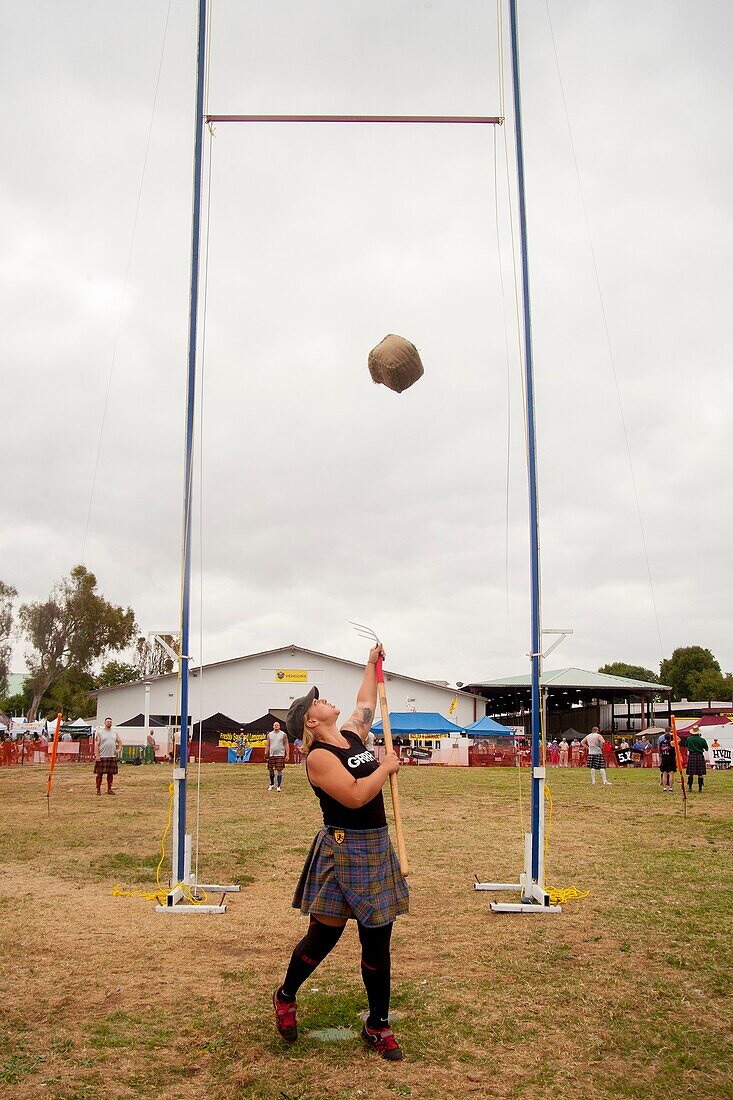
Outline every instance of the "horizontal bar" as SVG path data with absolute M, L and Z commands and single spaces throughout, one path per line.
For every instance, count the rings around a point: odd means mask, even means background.
M 520 903 L 512 904 L 491 902 L 490 909 L 494 912 L 516 913 L 545 914 L 561 913 L 563 909 L 559 906 L 546 906 L 530 903 Z
M 163 906 L 159 905 L 155 906 L 155 911 L 159 913 L 170 914 L 187 914 L 191 913 L 206 914 L 222 914 L 227 912 L 226 905 L 194 905 L 185 903 L 171 906 Z
M 504 883 L 474 882 L 474 891 L 493 891 L 499 892 L 508 891 L 517 891 L 521 890 L 521 883 Z
M 236 885 L 195 884 L 194 883 L 194 888 L 205 892 L 206 893 L 229 893 L 240 892 L 240 886 Z
M 250 122 L 269 123 L 349 123 L 376 124 L 380 123 L 403 124 L 459 124 L 482 125 L 502 125 L 504 121 L 503 117 L 474 116 L 387 116 L 365 115 L 210 115 L 205 116 L 206 123 Z

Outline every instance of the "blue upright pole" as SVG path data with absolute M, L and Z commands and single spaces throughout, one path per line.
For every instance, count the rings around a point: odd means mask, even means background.
M 174 884 L 183 877 L 185 862 L 186 806 L 186 779 L 185 774 L 188 752 L 190 600 L 194 422 L 197 350 L 197 332 L 200 229 L 202 197 L 202 164 L 204 131 L 206 0 L 199 0 L 197 52 L 197 82 L 195 128 L 190 294 L 185 443 L 184 500 L 181 595 L 181 656 L 180 745 L 179 766 L 184 773 L 179 782 L 176 864 L 173 869 Z
M 511 29 L 511 45 L 520 227 L 522 274 L 526 399 L 526 415 L 528 458 L 531 596 L 531 754 L 532 773 L 531 796 L 531 829 L 532 833 L 531 874 L 534 882 L 538 882 L 541 846 L 540 827 L 540 801 L 544 794 L 542 780 L 536 776 L 536 769 L 541 766 L 540 747 L 540 667 L 541 645 L 539 531 L 536 444 L 528 255 L 519 66 L 518 34 L 516 0 L 509 0 Z

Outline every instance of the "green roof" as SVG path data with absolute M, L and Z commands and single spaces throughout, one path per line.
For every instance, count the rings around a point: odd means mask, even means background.
M 541 677 L 541 686 L 559 689 L 597 689 L 601 691 L 605 689 L 665 692 L 671 692 L 671 687 L 660 684 L 579 669 L 570 667 L 553 671 L 544 671 Z M 525 675 L 464 684 L 463 688 L 515 688 L 530 687 L 531 682 L 530 674 Z

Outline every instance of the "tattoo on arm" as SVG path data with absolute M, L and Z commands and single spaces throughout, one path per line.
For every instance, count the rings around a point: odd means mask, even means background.
M 371 727 L 374 715 L 373 709 L 368 706 L 358 705 L 346 725 L 353 728 L 358 735 L 365 736 L 369 731 Z

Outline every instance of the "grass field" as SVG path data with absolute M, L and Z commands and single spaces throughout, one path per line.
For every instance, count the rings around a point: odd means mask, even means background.
M 0 914 L 3 940 L 0 979 L 0 1096 L 93 1100 L 98 1097 L 232 1097 L 284 1100 L 501 1097 L 658 1100 L 733 1097 L 731 906 L 733 899 L 733 774 L 710 775 L 702 797 L 693 791 L 684 822 L 678 794 L 661 795 L 656 771 L 612 772 L 612 788 L 593 788 L 584 769 L 550 773 L 554 807 L 548 867 L 549 883 L 591 889 L 590 898 L 569 904 L 560 916 L 533 917 L 492 915 L 486 895 L 472 891 L 473 877 L 510 882 L 519 873 L 522 849 L 517 773 L 507 769 L 404 769 L 400 781 L 411 865 L 411 915 L 397 922 L 393 943 L 393 1010 L 406 1061 L 392 1066 L 362 1048 L 357 1036 L 365 1000 L 358 969 L 358 943 L 353 926 L 299 994 L 302 1039 L 287 1049 L 273 1031 L 270 997 L 304 924 L 289 904 L 296 878 L 319 819 L 301 768 L 287 768 L 284 795 L 267 794 L 265 768 L 205 765 L 201 781 L 201 880 L 241 883 L 224 916 L 160 916 L 144 899 L 111 897 L 114 884 L 151 890 L 167 808 L 168 768 L 122 768 L 115 798 L 95 797 L 91 765 L 58 768 L 49 820 L 46 810 L 44 773 L 38 768 L 0 770 Z M 354 1029 L 354 1040 L 327 1044 L 304 1033 L 336 1025 Z M 189 820 L 195 821 L 195 790 L 189 796 Z M 524 815 L 528 807 L 528 781 L 524 773 Z

